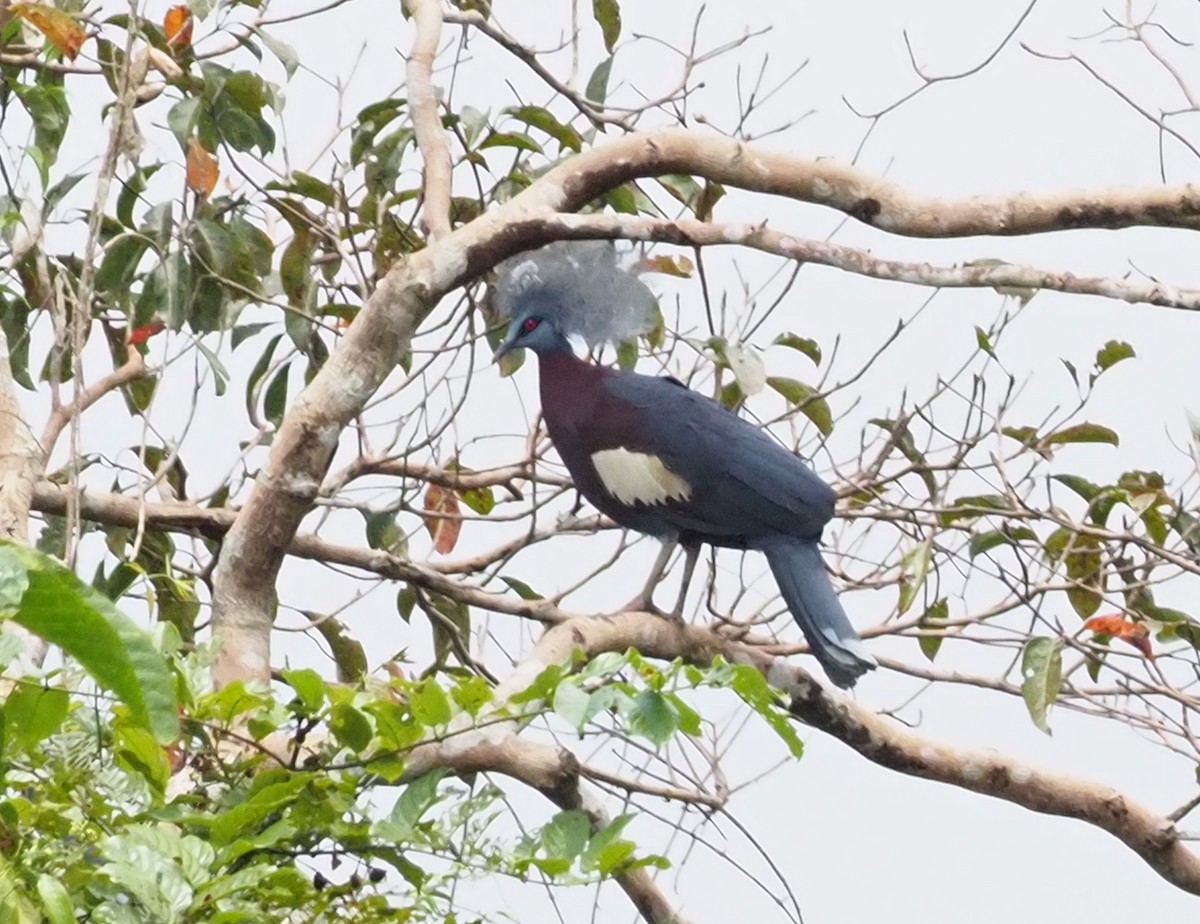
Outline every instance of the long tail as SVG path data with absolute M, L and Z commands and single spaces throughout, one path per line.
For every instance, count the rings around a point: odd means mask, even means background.
M 876 667 L 876 663 L 851 625 L 827 575 L 818 545 L 788 537 L 780 537 L 761 546 L 777 581 L 781 593 L 816 657 L 831 680 L 840 687 L 852 687 L 860 675 Z

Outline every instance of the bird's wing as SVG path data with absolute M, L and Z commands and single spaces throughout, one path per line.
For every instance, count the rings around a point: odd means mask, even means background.
M 664 503 L 660 514 L 679 529 L 715 536 L 743 535 L 749 539 L 775 533 L 816 540 L 834 513 L 835 493 L 798 457 L 765 433 L 712 400 L 673 381 L 631 373 L 617 373 L 605 382 L 613 397 L 630 406 L 637 419 L 638 440 L 627 449 L 651 455 L 689 487 L 685 499 Z

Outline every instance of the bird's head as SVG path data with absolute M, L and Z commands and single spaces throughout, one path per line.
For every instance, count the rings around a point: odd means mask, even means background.
M 652 329 L 658 315 L 656 298 L 635 274 L 622 266 L 613 243 L 605 241 L 561 241 L 511 258 L 499 266 L 492 285 L 492 303 L 497 314 L 510 319 L 505 337 L 495 354 L 497 360 L 516 347 L 528 348 L 541 355 L 570 349 L 569 338 L 578 338 L 592 348 L 606 342 L 619 343 Z
M 495 351 L 493 361 L 498 361 L 513 349 L 518 348 L 529 349 L 540 355 L 552 352 L 571 349 L 567 339 L 559 329 L 557 319 L 553 312 L 546 311 L 532 304 L 512 318 L 507 328 L 504 338 Z

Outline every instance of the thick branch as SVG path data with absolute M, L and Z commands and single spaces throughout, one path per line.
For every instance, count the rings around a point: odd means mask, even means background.
M 422 214 L 425 225 L 433 239 L 450 233 L 451 159 L 448 144 L 442 126 L 432 74 L 443 22 L 440 0 L 404 0 L 416 28 L 416 32 L 407 65 L 407 90 L 416 141 L 424 162 L 424 204 Z
M 1185 891 L 1200 896 L 1200 857 L 1185 846 L 1171 821 L 1150 811 L 1112 788 L 1086 780 L 1034 768 L 995 752 L 956 748 L 917 736 L 892 719 L 879 716 L 841 694 L 826 691 L 804 669 L 701 627 L 682 625 L 636 613 L 621 613 L 607 618 L 571 619 L 549 629 L 535 647 L 531 663 L 523 666 L 522 675 L 536 674 L 537 666 L 562 662 L 578 648 L 588 657 L 634 647 L 646 655 L 664 659 L 680 658 L 705 666 L 718 655 L 732 662 L 750 663 L 790 697 L 790 711 L 800 720 L 839 739 L 879 766 L 1005 800 L 1035 812 L 1081 819 L 1112 834 L 1146 861 L 1161 877 Z

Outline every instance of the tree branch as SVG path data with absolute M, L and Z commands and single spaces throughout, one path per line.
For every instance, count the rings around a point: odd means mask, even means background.
M 8 342 L 4 331 L 0 327 L 0 539 L 24 545 L 28 545 L 28 519 L 36 483 L 44 465 L 42 452 L 21 412 L 12 374 Z M 3 631 L 11 633 L 21 640 L 25 649 L 14 671 L 19 674 L 27 673 L 43 662 L 48 646 L 43 639 L 12 621 L 6 621 Z
M 440 0 L 404 0 L 404 5 L 415 23 L 416 32 L 407 65 L 407 90 L 416 141 L 424 162 L 424 193 L 423 220 L 431 238 L 435 239 L 450 234 L 451 156 L 439 114 L 437 96 L 433 85 L 432 74 L 443 22 Z
M 826 159 L 802 158 L 708 133 L 671 129 L 652 133 L 628 135 L 575 156 L 550 170 L 514 198 L 396 263 L 382 279 L 325 365 L 294 401 L 276 435 L 252 493 L 224 542 L 214 582 L 214 633 L 223 643 L 213 671 L 219 684 L 234 679 L 267 682 L 270 635 L 275 605 L 274 581 L 292 538 L 315 498 L 342 431 L 391 372 L 421 320 L 443 295 L 478 277 L 504 258 L 563 236 L 563 224 L 553 213 L 574 211 L 610 188 L 634 178 L 684 172 L 738 187 L 828 206 L 893 233 L 929 237 L 988 234 L 1013 235 L 1080 227 L 1115 228 L 1140 224 L 1200 228 L 1200 187 L 1185 186 L 949 199 L 918 196 L 862 170 Z
M 43 457 L 48 459 L 63 429 L 103 396 L 146 374 L 146 369 L 143 356 L 134 346 L 129 346 L 125 363 L 77 395 L 71 403 L 55 407 L 43 430 L 41 441 Z
M 536 789 L 561 809 L 582 811 L 588 816 L 593 834 L 608 828 L 612 819 L 597 797 L 582 786 L 582 769 L 577 757 L 567 749 L 522 739 L 510 731 L 497 740 L 471 735 L 471 743 L 465 745 L 454 736 L 418 747 L 406 760 L 405 779 L 413 779 L 437 767 L 445 767 L 459 775 L 483 772 L 500 773 Z M 688 924 L 687 919 L 678 913 L 646 870 L 639 868 L 614 873 L 614 878 L 629 897 L 640 914 L 650 924 Z
M 1110 277 L 1085 277 L 1028 266 L 988 261 L 948 267 L 884 259 L 861 249 L 793 236 L 761 225 L 711 223 L 685 219 L 664 220 L 619 214 L 560 214 L 565 238 L 607 238 L 669 243 L 691 247 L 700 246 L 740 245 L 804 263 L 813 263 L 872 278 L 940 288 L 1002 288 L 1059 291 L 1200 312 L 1200 289 L 1184 289 L 1153 281 L 1140 282 Z
M 448 594 L 469 604 L 541 621 L 551 626 L 522 663 L 497 691 L 498 701 L 523 688 L 548 665 L 567 661 L 578 647 L 589 659 L 605 652 L 636 648 L 647 656 L 668 660 L 680 658 L 705 667 L 718 658 L 751 665 L 791 698 L 790 711 L 800 720 L 842 741 L 879 766 L 999 798 L 1037 812 L 1081 819 L 1111 833 L 1138 854 L 1163 878 L 1186 891 L 1200 896 L 1200 858 L 1183 845 L 1169 818 L 1154 814 L 1110 787 L 1065 775 L 1040 771 L 993 752 L 953 748 L 916 735 L 839 694 L 826 691 L 805 670 L 763 648 L 732 639 L 708 627 L 680 625 L 642 613 L 624 612 L 602 618 L 570 616 L 547 601 L 526 601 L 473 588 L 424 567 L 375 550 L 336 546 L 310 534 L 294 536 L 286 551 L 301 557 L 351 566 Z M 134 498 L 86 493 L 80 495 L 81 516 L 119 525 L 136 525 L 139 515 L 157 528 L 191 530 L 216 538 L 236 520 L 233 511 L 172 504 L 140 504 Z M 66 495 L 61 488 L 44 481 L 34 490 L 33 509 L 54 513 L 65 511 Z M 440 755 L 432 765 L 461 766 Z M 532 780 L 542 772 L 530 770 Z M 488 768 L 506 772 L 497 764 Z
M 706 667 L 718 656 L 732 662 L 751 664 L 790 698 L 790 712 L 805 723 L 836 738 L 884 768 L 970 790 L 1041 813 L 1080 819 L 1108 832 L 1129 847 L 1165 880 L 1189 893 L 1200 895 L 1200 857 L 1186 847 L 1170 819 L 1156 814 L 1108 786 L 1067 775 L 1039 770 L 994 752 L 951 747 L 914 734 L 890 718 L 881 717 L 843 695 L 825 690 L 805 669 L 702 627 L 684 625 L 638 613 L 618 613 L 606 618 L 573 618 L 548 629 L 522 667 L 521 676 L 536 676 L 543 666 L 566 661 L 578 649 L 588 658 L 633 647 L 646 655 L 667 660 L 678 658 Z
M 628 128 L 626 120 L 621 117 L 607 115 L 602 109 L 573 90 L 542 65 L 537 50 L 527 47 L 474 10 L 449 11 L 445 15 L 446 22 L 473 28 L 486 36 L 506 50 L 531 70 L 550 88 L 569 102 L 585 118 L 601 131 L 606 123 Z

